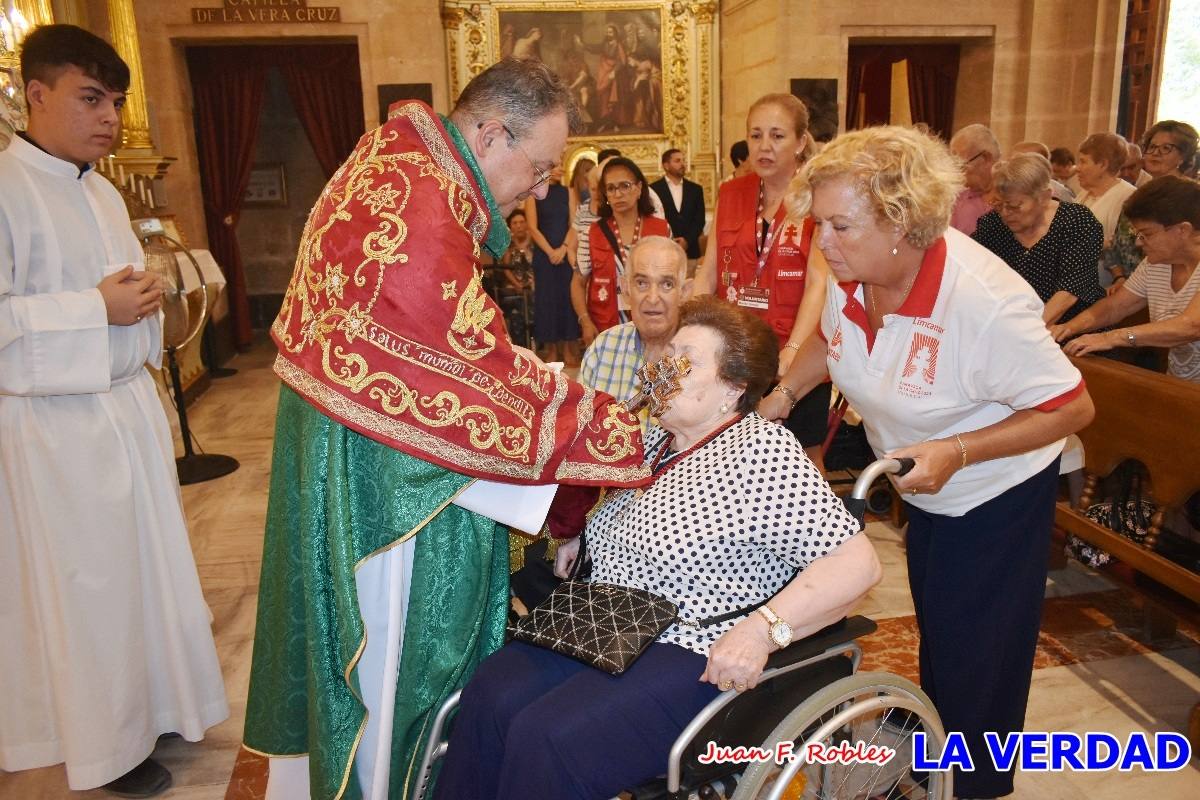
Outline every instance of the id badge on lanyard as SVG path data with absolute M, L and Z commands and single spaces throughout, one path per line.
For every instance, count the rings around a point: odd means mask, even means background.
M 737 305 L 744 308 L 759 310 L 768 310 L 769 306 L 769 289 L 765 287 L 749 286 L 740 289 L 737 295 Z

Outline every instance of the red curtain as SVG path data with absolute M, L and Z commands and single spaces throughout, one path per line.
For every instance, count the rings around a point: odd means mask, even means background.
M 297 113 L 326 176 L 330 177 L 350 154 L 364 130 L 363 98 L 357 45 L 352 44 L 272 48 Z
M 237 46 L 188 48 L 187 57 L 193 92 L 195 128 L 209 248 L 226 277 L 236 344 L 239 348 L 250 345 L 252 337 L 250 316 L 236 227 L 253 161 L 266 79 L 266 67 L 255 55 L 260 48 Z
M 909 59 L 908 72 L 908 82 L 912 120 L 916 122 L 924 122 L 936 133 L 948 141 L 953 133 L 953 117 L 956 85 L 959 66 L 959 47 L 955 45 L 922 46 L 919 58 Z
M 846 127 L 852 129 L 886 123 L 890 117 L 890 84 L 891 64 L 907 59 L 911 117 L 914 124 L 923 122 L 934 132 L 948 139 L 952 133 L 956 86 L 959 58 L 959 45 L 915 45 L 850 45 L 848 56 Z M 858 96 L 861 92 L 866 94 L 865 114 L 859 115 Z
M 271 68 L 279 68 L 288 87 L 289 95 L 326 176 L 331 176 L 353 149 L 364 130 L 363 99 L 356 44 L 296 46 L 221 46 L 188 48 L 187 56 L 194 99 L 194 117 L 209 248 L 226 277 L 236 345 L 240 348 L 251 344 L 252 330 L 244 274 L 236 228 L 254 158 L 267 74 Z

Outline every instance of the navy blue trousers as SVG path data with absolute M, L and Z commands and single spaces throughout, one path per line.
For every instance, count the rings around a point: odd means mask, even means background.
M 623 676 L 613 676 L 545 649 L 512 641 L 483 662 L 464 690 L 460 707 L 453 722 L 448 751 L 435 785 L 435 800 L 527 800 L 538 797 L 559 800 L 604 800 L 664 773 L 669 750 L 676 736 L 719 691 L 711 684 L 698 682 L 707 659 L 676 645 L 653 643 Z
M 1041 472 L 958 518 L 929 513 L 908 505 L 907 560 L 910 584 L 920 633 L 920 684 L 935 704 L 947 732 L 962 732 L 976 769 L 972 772 L 954 771 L 956 797 L 998 798 L 1013 792 L 1013 771 L 997 772 L 984 743 L 984 731 L 996 731 L 1002 737 L 1023 728 L 1042 609 L 1059 468 L 1058 458 Z

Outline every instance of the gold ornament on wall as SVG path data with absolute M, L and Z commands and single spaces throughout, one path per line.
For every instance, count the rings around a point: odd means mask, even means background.
M 23 94 L 23 86 L 20 79 L 20 45 L 36 23 L 13 3 L 0 0 L 0 150 L 4 149 L 17 131 L 24 129 L 27 120 Z

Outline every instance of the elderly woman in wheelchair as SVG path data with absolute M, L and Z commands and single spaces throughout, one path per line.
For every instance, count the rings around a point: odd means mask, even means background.
M 548 649 L 513 640 L 483 662 L 464 690 L 433 796 L 442 800 L 545 798 L 602 800 L 660 775 L 677 736 L 723 692 L 730 699 L 757 686 L 772 652 L 837 622 L 882 576 L 876 553 L 855 519 L 808 460 L 793 434 L 752 411 L 776 374 L 777 344 L 771 331 L 753 314 L 708 296 L 685 303 L 669 355 L 690 360 L 690 368 L 658 418 L 662 429 L 648 436 L 646 452 L 654 477 L 647 488 L 614 492 L 591 514 L 584 533 L 594 581 L 643 588 L 667 598 L 679 607 L 679 617 L 622 673 L 615 676 Z M 578 539 L 560 545 L 555 568 L 564 576 L 579 552 Z M 851 671 L 825 677 L 825 684 Z M 787 705 L 767 729 L 792 708 Z

